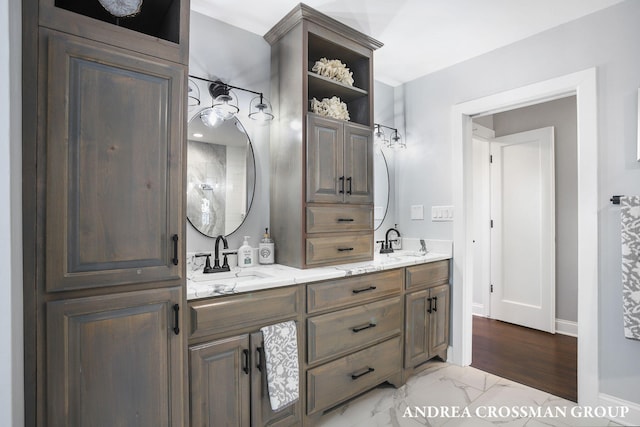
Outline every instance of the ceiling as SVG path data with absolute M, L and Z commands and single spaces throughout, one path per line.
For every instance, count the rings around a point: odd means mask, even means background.
M 384 46 L 375 52 L 374 71 L 376 80 L 395 86 L 482 54 L 613 5 L 624 0 L 381 0 L 304 0 L 305 4 L 382 42 Z M 191 0 L 191 8 L 195 11 L 262 36 L 300 1 L 293 0 Z

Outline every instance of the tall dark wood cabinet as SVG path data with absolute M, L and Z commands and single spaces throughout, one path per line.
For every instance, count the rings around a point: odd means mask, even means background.
M 188 426 L 185 314 L 186 310 L 185 267 L 185 125 L 189 0 L 144 1 L 139 12 L 132 17 L 114 18 L 95 0 L 24 0 L 23 5 L 24 194 L 25 290 L 25 357 L 26 425 L 31 426 Z
M 277 248 L 276 259 L 278 263 L 303 268 L 367 260 L 373 258 L 373 51 L 382 46 L 380 42 L 300 3 L 264 36 L 272 48 L 272 102 L 279 118 L 271 127 L 270 151 L 271 155 L 270 219 L 272 234 L 278 242 L 287 242 Z M 353 85 L 332 79 L 313 71 L 314 64 L 323 58 L 339 60 L 351 70 Z M 350 120 L 327 117 L 312 112 L 311 103 L 314 98 L 318 101 L 338 97 L 346 106 Z

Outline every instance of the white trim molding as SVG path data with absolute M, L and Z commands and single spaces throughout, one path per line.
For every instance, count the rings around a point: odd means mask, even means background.
M 640 404 L 628 401 L 609 395 L 600 392 L 599 397 L 599 405 L 606 407 L 625 407 L 630 409 L 624 418 L 616 418 L 610 419 L 613 421 L 624 426 L 640 426 Z
M 473 195 L 472 150 L 472 116 L 490 114 L 561 98 L 576 94 L 578 135 L 577 153 L 578 163 L 578 287 L 578 398 L 580 405 L 596 405 L 599 399 L 598 330 L 598 173 L 597 81 L 595 67 L 585 70 L 455 105 L 452 112 L 453 162 L 453 204 L 461 214 L 454 221 L 453 227 L 454 243 L 452 301 L 452 323 L 451 327 L 453 353 L 450 358 L 454 363 L 465 366 L 471 364 L 472 352 L 473 247 L 469 238 L 473 223 L 472 208 Z
M 577 322 L 560 319 L 555 319 L 556 329 L 556 333 L 560 334 L 574 337 L 578 337 L 578 324 Z

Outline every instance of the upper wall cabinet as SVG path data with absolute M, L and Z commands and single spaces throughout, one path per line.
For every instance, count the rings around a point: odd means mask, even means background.
M 383 45 L 366 35 L 300 3 L 263 37 L 272 45 L 272 101 L 280 119 L 272 125 L 270 145 L 271 153 L 271 230 L 276 240 L 287 243 L 280 246 L 276 256 L 278 263 L 301 268 L 366 260 L 373 257 L 373 181 L 372 177 L 373 127 L 373 51 Z
M 118 46 L 127 46 L 133 50 L 167 60 L 188 65 L 188 36 L 189 0 L 142 0 L 136 1 L 94 0 L 39 0 L 39 25 Z M 127 3 L 135 5 L 130 9 L 123 7 Z M 111 12 L 106 8 L 112 3 Z

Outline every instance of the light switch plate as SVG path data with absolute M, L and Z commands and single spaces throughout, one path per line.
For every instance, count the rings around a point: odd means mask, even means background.
M 453 221 L 454 217 L 454 206 L 432 206 L 432 212 L 431 217 L 432 221 L 436 222 L 449 221 Z
M 424 206 L 422 205 L 412 205 L 411 208 L 411 220 L 423 220 L 424 218 Z

